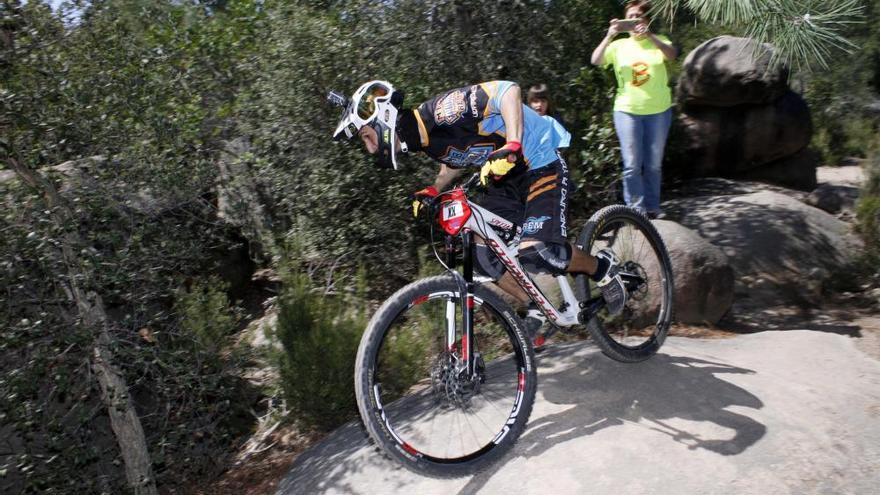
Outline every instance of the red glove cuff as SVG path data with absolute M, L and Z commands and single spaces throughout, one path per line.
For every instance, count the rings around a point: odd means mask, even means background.
M 512 141 L 507 141 L 507 142 L 504 147 L 516 153 L 520 151 L 522 147 L 521 143 L 518 141 L 514 141 L 510 140 Z
M 437 189 L 433 186 L 428 186 L 416 192 L 414 196 L 421 196 L 436 197 L 439 193 Z

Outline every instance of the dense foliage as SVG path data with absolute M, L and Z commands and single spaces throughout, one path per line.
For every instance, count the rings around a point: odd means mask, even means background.
M 284 255 L 278 247 L 297 243 L 297 255 L 282 262 L 295 274 L 301 267 L 319 271 L 331 294 L 351 293 L 354 267 L 364 265 L 372 299 L 385 295 L 419 272 L 423 227 L 411 220 L 407 196 L 431 181 L 437 167 L 418 157 L 405 157 L 402 171 L 377 170 L 358 147 L 329 140 L 339 112 L 323 104 L 328 88 L 351 92 L 365 79 L 386 78 L 405 90 L 411 106 L 443 89 L 502 77 L 526 86 L 544 81 L 575 139 L 566 154 L 580 188 L 573 201 L 575 221 L 613 198 L 619 159 L 609 113 L 613 88 L 610 75 L 589 65 L 589 55 L 606 30 L 609 18 L 621 15 L 621 2 L 412 0 L 195 1 L 137 0 L 76 1 L 56 13 L 39 1 L 0 2 L 0 304 L 0 491 L 120 493 L 124 484 L 119 453 L 89 364 L 93 339 L 69 293 L 71 278 L 101 296 L 107 309 L 115 354 L 141 418 L 158 485 L 172 491 L 217 474 L 253 421 L 258 392 L 238 378 L 237 368 L 249 357 L 231 349 L 230 335 L 253 308 L 245 306 L 254 266 L 277 267 Z M 862 103 L 878 95 L 878 28 L 868 23 L 853 26 L 850 36 L 864 47 L 851 58 L 838 57 L 826 73 L 801 78 L 816 115 L 820 142 L 830 157 L 867 153 L 866 140 L 857 136 L 876 131 L 876 120 Z M 333 349 L 334 380 L 344 384 L 363 315 L 313 298 L 312 287 L 288 274 L 289 288 L 282 298 L 279 334 L 287 349 L 281 369 L 287 377 L 313 376 L 304 384 L 319 387 L 323 384 L 303 348 Z M 312 391 L 286 387 L 293 410 L 323 429 L 350 416 L 352 396 L 338 387 L 332 400 L 296 401 Z M 57 225 L 42 190 L 19 180 L 9 166 L 14 161 L 49 178 L 75 216 L 69 224 Z M 683 9 L 664 29 L 686 52 L 707 38 L 735 28 L 708 28 Z M 877 0 L 868 3 L 868 16 L 879 15 Z M 842 119 L 857 127 L 837 126 Z
M 173 305 L 182 286 L 216 271 L 219 262 L 240 249 L 228 226 L 218 221 L 210 196 L 215 175 L 212 158 L 224 104 L 230 101 L 236 54 L 246 54 L 250 23 L 211 18 L 196 8 L 159 2 L 94 2 L 74 26 L 66 25 L 40 2 L 5 2 L 2 8 L 3 48 L 0 95 L 3 156 L 34 169 L 43 168 L 74 213 L 75 223 L 56 226 L 40 192 L 15 180 L 12 172 L 0 170 L 3 205 L 0 217 L 0 286 L 3 290 L 0 392 L 3 444 L 0 448 L 0 485 L 35 491 L 120 493 L 123 488 L 119 455 L 90 365 L 91 329 L 83 327 L 69 290 L 70 273 L 82 274 L 81 285 L 103 297 L 116 345 L 114 350 L 141 416 L 158 482 L 171 486 L 183 484 L 189 475 L 215 475 L 223 466 L 223 454 L 247 426 L 248 394 L 233 372 L 235 360 L 219 361 L 194 330 L 206 322 L 191 323 L 192 305 Z M 67 247 L 76 255 L 76 266 L 67 266 L 59 252 Z M 54 169 L 44 168 L 70 160 L 76 161 Z

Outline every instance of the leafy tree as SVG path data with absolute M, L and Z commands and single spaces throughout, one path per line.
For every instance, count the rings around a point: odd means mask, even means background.
M 2 70 L 0 92 L 3 162 L 23 180 L 17 183 L 2 169 L 5 207 L 1 216 L 3 231 L 19 235 L 0 244 L 0 266 L 5 266 L 3 321 L 16 322 L 4 336 L 0 384 L 4 397 L 4 433 L 15 440 L 16 454 L 32 459 L 52 459 L 52 463 L 15 461 L 1 469 L 27 487 L 67 486 L 69 491 L 118 492 L 125 486 L 150 493 L 158 483 L 180 483 L 189 471 L 203 474 L 222 469 L 222 451 L 234 445 L 229 435 L 240 434 L 241 413 L 248 403 L 229 399 L 243 396 L 230 371 L 233 364 L 216 361 L 180 323 L 171 303 L 186 277 L 215 270 L 221 254 L 237 247 L 212 207 L 216 150 L 227 129 L 226 117 L 239 75 L 237 61 L 255 46 L 252 35 L 260 16 L 255 2 L 229 2 L 224 14 L 206 12 L 191 5 L 162 2 L 107 1 L 88 4 L 76 26 L 66 26 L 41 2 L 2 4 Z M 101 409 L 113 416 L 119 409 L 133 425 L 141 411 L 149 454 L 140 473 L 123 482 L 123 470 L 111 463 L 120 451 L 105 443 L 109 435 Z M 57 362 L 71 362 L 61 375 L 48 374 Z M 123 466 L 128 472 L 133 464 L 123 448 Z M 114 379 L 116 391 L 107 388 L 102 376 Z M 92 370 L 75 364 L 92 360 Z M 120 444 L 130 440 L 117 429 Z M 100 398 L 113 407 L 98 408 Z M 179 464 L 186 457 L 200 461 Z

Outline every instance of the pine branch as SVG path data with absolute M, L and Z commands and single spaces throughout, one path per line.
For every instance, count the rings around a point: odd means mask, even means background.
M 682 6 L 695 14 L 699 21 L 739 29 L 745 36 L 755 39 L 757 50 L 762 49 L 763 43 L 771 43 L 774 48 L 772 63 L 780 63 L 803 70 L 810 70 L 817 64 L 824 69 L 836 50 L 850 53 L 859 48 L 844 37 L 842 32 L 851 25 L 865 22 L 861 18 L 865 8 L 859 0 L 655 0 L 652 15 L 661 16 L 671 22 L 676 13 Z

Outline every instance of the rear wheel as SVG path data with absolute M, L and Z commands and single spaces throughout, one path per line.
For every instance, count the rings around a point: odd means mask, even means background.
M 636 362 L 644 360 L 655 354 L 664 341 L 672 320 L 674 287 L 671 263 L 665 246 L 655 227 L 647 217 L 628 207 L 614 204 L 596 212 L 585 225 L 578 239 L 578 247 L 594 255 L 601 249 L 610 249 L 620 259 L 622 270 L 629 276 L 623 277 L 630 296 L 622 314 L 610 315 L 605 309 L 601 310 L 586 323 L 592 338 L 607 356 L 622 362 Z M 595 297 L 601 297 L 598 289 L 588 276 L 579 275 L 574 279 L 579 298 L 583 301 Z
M 475 473 L 501 457 L 514 443 L 524 429 L 534 402 L 537 380 L 533 352 L 525 337 L 521 322 L 509 306 L 487 288 L 478 285 L 475 291 L 474 334 L 475 375 L 469 379 L 463 372 L 461 329 L 461 299 L 458 285 L 450 277 L 440 276 L 421 280 L 408 285 L 389 298 L 372 319 L 361 341 L 355 369 L 355 387 L 361 417 L 370 436 L 385 453 L 411 470 L 434 477 L 456 477 Z M 447 336 L 451 329 L 456 335 L 453 346 L 447 346 Z

